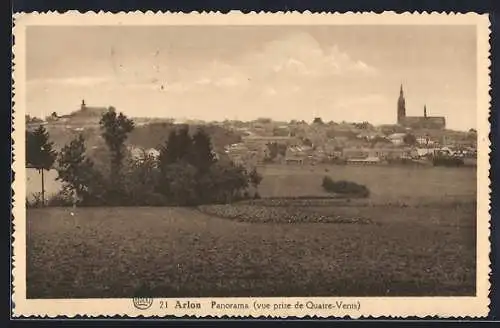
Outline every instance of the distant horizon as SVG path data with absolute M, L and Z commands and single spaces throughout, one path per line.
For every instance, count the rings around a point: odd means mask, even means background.
M 216 121 L 233 120 L 250 121 L 260 117 L 268 117 L 276 121 L 304 120 L 308 122 L 319 116 L 325 121 L 368 122 L 374 125 L 395 124 L 400 84 L 404 87 L 407 116 L 422 116 L 425 105 L 429 116 L 445 116 L 447 129 L 466 131 L 476 127 L 477 104 L 476 85 L 476 34 L 474 26 L 336 26 L 154 26 L 30 27 L 27 32 L 27 114 L 43 118 L 53 112 L 63 115 L 78 110 L 81 100 L 85 99 L 89 106 L 113 106 L 128 116 Z
M 243 120 L 226 118 L 221 120 L 217 120 L 213 119 L 212 120 L 202 119 L 190 117 L 166 117 L 144 116 L 130 116 L 116 108 L 116 110 L 119 114 L 121 112 L 129 118 L 133 120 L 139 119 L 160 120 L 172 120 L 174 124 L 181 124 L 185 121 L 199 121 L 205 123 L 222 123 L 226 121 L 233 122 L 237 121 L 238 122 L 247 123 L 254 122 L 260 119 L 268 119 L 275 123 L 283 123 L 290 124 L 291 121 L 302 122 L 309 124 L 313 124 L 315 117 L 309 120 L 301 119 L 296 119 L 292 118 L 288 120 L 283 119 L 281 120 L 268 117 L 258 117 L 251 119 Z M 331 120 L 327 121 L 322 118 L 323 124 L 328 125 L 331 121 L 335 124 L 355 124 L 368 123 L 374 127 L 387 126 L 395 126 L 399 124 L 395 123 L 385 123 L 375 124 L 371 122 L 367 121 L 335 121 Z M 476 130 L 475 128 L 471 128 L 464 130 L 445 128 L 446 131 L 467 132 L 472 129 Z M 50 114 L 45 117 L 31 116 L 33 118 L 37 118 L 42 120 L 47 123 L 46 117 L 51 115 Z M 58 115 L 61 114 L 57 112 L 58 116 L 60 117 L 67 114 Z M 113 106 L 105 106 L 108 108 Z M 410 127 L 406 129 L 412 130 Z M 93 105 L 88 107 L 94 107 Z

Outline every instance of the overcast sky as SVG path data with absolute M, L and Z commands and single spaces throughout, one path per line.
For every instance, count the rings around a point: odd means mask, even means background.
M 91 106 L 113 106 L 130 116 L 189 118 L 212 120 L 235 119 L 248 120 L 263 116 L 282 120 L 301 119 L 310 121 L 317 115 L 328 121 L 368 121 L 375 124 L 395 123 L 400 83 L 404 85 L 408 115 L 422 115 L 425 103 L 429 115 L 446 116 L 448 128 L 465 130 L 476 126 L 476 39 L 474 26 L 284 26 L 208 26 L 109 27 L 29 27 L 27 34 L 27 110 L 30 115 L 44 116 L 54 111 L 62 114 L 77 110 L 82 98 Z

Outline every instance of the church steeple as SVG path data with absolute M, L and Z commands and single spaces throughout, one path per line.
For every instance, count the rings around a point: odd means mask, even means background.
M 402 124 L 406 116 L 405 100 L 404 95 L 403 89 L 403 85 L 401 83 L 400 90 L 400 94 L 398 99 L 397 110 L 397 122 L 398 124 Z
M 427 118 L 427 112 L 426 105 L 424 105 L 424 118 Z

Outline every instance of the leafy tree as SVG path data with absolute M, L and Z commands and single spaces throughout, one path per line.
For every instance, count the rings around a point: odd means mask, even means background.
M 252 186 L 254 186 L 256 189 L 262 180 L 262 176 L 257 172 L 256 168 L 253 168 L 249 173 L 249 181 Z
M 403 141 L 406 145 L 413 146 L 417 144 L 417 142 L 416 137 L 412 134 L 407 134 L 403 137 Z
M 125 154 L 125 142 L 130 132 L 134 129 L 134 125 L 133 121 L 129 119 L 122 113 L 117 114 L 114 108 L 111 107 L 107 112 L 103 114 L 99 123 L 101 128 L 102 134 L 101 134 L 107 145 L 110 151 L 110 170 L 111 184 L 117 191 L 120 185 L 121 187 L 120 179 L 121 171 Z
M 197 183 L 196 168 L 190 164 L 178 162 L 169 165 L 163 169 L 161 184 L 158 190 L 166 197 L 168 204 L 185 206 L 186 205 L 194 205 L 198 202 L 197 195 Z
M 160 167 L 163 169 L 168 165 L 173 163 L 179 159 L 181 150 L 179 149 L 177 139 L 177 131 L 173 129 L 170 133 L 165 145 L 161 147 L 159 161 L 160 159 Z
M 324 124 L 322 119 L 320 118 L 322 117 L 316 117 L 315 119 L 314 117 L 313 123 L 316 124 Z
M 388 139 L 385 137 L 379 136 L 375 136 L 374 138 L 370 140 L 370 143 L 372 147 L 380 143 L 381 144 L 385 144 L 389 145 L 393 143 Z
M 44 170 L 49 170 L 51 169 L 56 157 L 56 153 L 53 149 L 53 142 L 50 141 L 50 137 L 44 126 L 40 125 L 37 129 L 32 132 L 28 131 L 26 133 L 26 162 L 29 166 L 37 169 L 41 173 L 42 185 L 41 192 L 42 204 L 45 204 L 44 175 Z
M 58 118 L 59 117 L 57 113 L 57 111 L 56 113 L 55 111 L 51 113 L 51 115 L 46 117 L 46 119 L 47 121 L 52 120 L 54 120 Z
M 199 170 L 203 172 L 207 170 L 215 161 L 215 155 L 214 155 L 211 143 L 210 138 L 207 133 L 203 129 L 199 129 L 192 138 L 192 143 L 189 149 L 190 153 L 189 158 L 189 162 Z
M 39 123 L 43 122 L 43 120 L 35 116 L 31 117 L 30 115 L 26 114 L 25 117 L 25 123 Z
M 157 161 L 154 155 L 148 153 L 143 149 L 141 158 L 130 158 L 127 164 L 125 178 L 125 185 L 127 197 L 127 202 L 131 205 L 145 205 L 149 206 L 154 205 L 165 205 L 165 198 L 156 190 L 158 182 L 160 178 L 159 171 L 157 168 Z
M 61 149 L 57 162 L 58 160 L 58 175 L 57 180 L 63 181 L 64 188 L 76 193 L 78 199 L 84 201 L 88 200 L 89 195 L 95 195 L 99 188 L 92 188 L 99 180 L 92 161 L 85 155 L 86 149 L 84 136 L 80 134 Z
M 303 138 L 302 141 L 302 145 L 312 147 L 313 145 L 312 141 L 308 138 Z
M 226 203 L 241 199 L 244 191 L 249 187 L 249 181 L 247 173 L 244 167 L 231 162 L 229 163 L 218 163 L 211 168 L 210 174 L 208 177 L 213 185 L 211 197 L 207 202 L 221 202 Z
M 194 205 L 203 203 L 222 202 L 229 202 L 243 198 L 250 183 L 256 186 L 260 183 L 259 175 L 255 172 L 249 174 L 243 166 L 236 165 L 230 161 L 226 162 L 217 160 L 212 151 L 210 139 L 204 131 L 200 130 L 191 138 L 186 127 L 171 133 L 165 146 L 160 150 L 159 163 L 159 176 L 157 186 L 157 191 L 165 196 L 168 203 L 175 205 Z
M 179 129 L 174 130 L 170 132 L 169 137 L 164 146 L 160 150 L 160 168 L 163 169 L 168 165 L 174 163 L 178 161 L 189 161 L 188 155 L 191 155 L 191 149 L 193 142 L 192 138 L 189 134 L 189 130 L 187 126 L 184 126 Z
M 346 194 L 350 195 L 364 198 L 369 197 L 370 191 L 365 185 L 361 185 L 354 182 L 348 181 L 343 180 L 337 181 L 332 180 L 329 176 L 325 176 L 322 181 L 322 186 L 324 190 L 330 193 L 342 194 Z
M 264 160 L 267 162 L 270 162 L 274 160 L 278 155 L 278 144 L 275 142 L 271 142 L 266 144 L 267 148 L 268 151 Z
M 354 127 L 358 129 L 368 130 L 374 127 L 369 123 L 370 122 L 365 121 L 361 123 L 354 123 Z

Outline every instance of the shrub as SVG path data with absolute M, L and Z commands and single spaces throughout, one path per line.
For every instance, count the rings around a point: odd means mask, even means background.
M 450 157 L 440 156 L 438 157 L 434 157 L 433 160 L 433 165 L 436 166 L 459 167 L 464 165 L 464 163 L 463 159 L 456 157 Z
M 33 199 L 31 200 L 30 201 L 27 197 L 26 200 L 26 208 L 35 208 L 40 207 L 43 205 L 42 202 L 42 192 L 32 193 Z
M 165 196 L 160 193 L 157 186 L 160 182 L 160 173 L 157 167 L 156 159 L 144 151 L 144 155 L 140 158 L 129 158 L 123 174 L 124 186 L 128 205 L 133 206 L 160 206 L 166 204 Z
M 326 192 L 350 195 L 361 197 L 369 197 L 369 190 L 366 186 L 358 184 L 354 182 L 341 180 L 339 181 L 334 181 L 329 176 L 325 176 L 322 182 L 322 186 Z
M 169 205 L 179 205 L 184 206 L 189 205 L 193 205 L 197 203 L 197 189 L 196 168 L 189 164 L 185 163 L 174 163 L 169 165 L 162 171 L 161 183 L 158 187 L 159 192 L 164 195 L 166 200 Z
M 61 207 L 72 206 L 73 202 L 73 198 L 68 189 L 64 188 L 64 189 L 49 198 L 47 204 L 49 206 L 59 206 Z
M 63 183 L 63 191 L 52 200 L 57 204 L 61 204 L 65 203 L 64 198 L 68 198 L 70 203 L 72 203 L 72 191 L 76 192 L 78 199 L 82 202 L 91 205 L 95 205 L 97 199 L 105 197 L 101 194 L 108 190 L 102 185 L 103 179 L 102 175 L 94 168 L 94 164 L 86 155 L 85 139 L 80 133 L 76 138 L 62 148 L 57 159 L 58 166 L 57 167 L 58 175 L 57 179 Z

